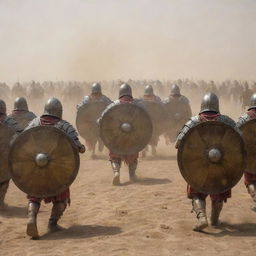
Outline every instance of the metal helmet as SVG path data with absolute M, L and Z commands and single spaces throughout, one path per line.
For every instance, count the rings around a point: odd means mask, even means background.
M 172 84 L 171 93 L 172 96 L 176 95 L 180 95 L 180 89 L 178 85 L 174 84 L 173 86 Z
M 56 117 L 62 119 L 62 114 L 63 110 L 61 102 L 56 98 L 52 97 L 54 98 L 50 98 L 45 105 L 44 109 L 44 113 L 42 114 L 51 116 Z
M 28 107 L 26 99 L 23 97 L 19 97 L 15 99 L 14 106 L 14 110 L 17 110 L 28 111 Z
M 0 114 L 6 114 L 6 104 L 1 98 L 0 101 Z
M 250 101 L 250 105 L 248 110 L 253 109 L 251 108 L 256 108 L 256 93 L 254 93 L 251 97 Z
M 216 94 L 210 92 L 206 94 L 205 95 L 202 100 L 201 104 L 201 108 L 200 113 L 207 112 L 207 111 L 211 111 L 219 113 L 219 100 Z
M 147 85 L 144 90 L 144 95 L 146 96 L 150 96 L 154 95 L 153 87 L 151 85 Z
M 119 98 L 123 97 L 124 96 L 131 96 L 132 98 L 132 89 L 129 84 L 125 83 L 121 85 L 119 91 Z
M 91 91 L 92 94 L 98 94 L 102 93 L 101 89 L 101 85 L 98 83 L 96 82 L 92 84 Z

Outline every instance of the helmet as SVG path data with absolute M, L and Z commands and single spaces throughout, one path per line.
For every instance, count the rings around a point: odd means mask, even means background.
M 147 85 L 144 90 L 144 94 L 145 96 L 149 96 L 154 95 L 153 87 L 151 85 Z
M 251 108 L 256 108 L 256 93 L 252 95 L 250 101 L 250 105 L 248 110 L 253 109 Z
M 207 111 L 211 111 L 219 113 L 219 100 L 216 94 L 210 92 L 206 94 L 205 95 L 201 103 L 201 108 L 200 113 L 207 112 Z
M 126 83 L 125 83 L 121 85 L 119 91 L 119 98 L 123 97 L 124 96 L 131 96 L 132 98 L 132 90 L 130 86 L 131 85 L 129 85 Z
M 93 83 L 91 89 L 91 93 L 94 94 L 100 94 L 101 92 L 101 85 L 98 83 Z
M 172 84 L 171 93 L 172 96 L 176 95 L 180 95 L 180 89 L 178 85 L 174 84 L 173 86 Z
M 42 114 L 51 116 L 56 117 L 62 119 L 62 113 L 63 111 L 61 102 L 56 98 L 52 97 L 54 98 L 50 98 L 45 105 L 44 109 L 44 113 Z
M 6 104 L 1 98 L 0 101 L 0 114 L 6 114 Z
M 26 99 L 23 97 L 19 97 L 15 99 L 14 106 L 14 110 L 19 110 L 28 111 L 28 107 Z

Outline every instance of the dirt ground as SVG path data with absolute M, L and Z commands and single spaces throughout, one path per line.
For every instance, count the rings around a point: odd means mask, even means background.
M 221 217 L 222 225 L 216 229 L 209 227 L 202 233 L 193 232 L 192 228 L 195 222 L 195 215 L 191 212 L 191 202 L 186 197 L 186 185 L 178 170 L 175 150 L 163 146 L 159 151 L 159 159 L 149 158 L 140 160 L 138 170 L 139 181 L 133 184 L 129 182 L 126 166 L 122 166 L 121 175 L 122 186 L 117 187 L 111 186 L 112 174 L 110 165 L 106 156 L 102 156 L 97 160 L 90 160 L 88 152 L 81 156 L 81 167 L 77 178 L 71 187 L 71 205 L 66 211 L 60 222 L 64 230 L 56 233 L 47 233 L 47 223 L 50 213 L 51 205 L 42 204 L 38 218 L 38 226 L 41 238 L 37 240 L 31 240 L 25 235 L 26 225 L 26 210 L 27 203 L 26 196 L 11 183 L 6 200 L 9 205 L 8 209 L 0 212 L 0 255 L 10 256 L 23 255 L 30 256 L 57 255 L 120 255 L 124 256 L 129 255 L 182 255 L 186 256 L 193 255 L 255 255 L 256 239 L 256 213 L 250 211 L 251 201 L 242 181 L 233 189 L 233 196 L 224 207 Z M 211 202 L 207 201 L 208 215 Z

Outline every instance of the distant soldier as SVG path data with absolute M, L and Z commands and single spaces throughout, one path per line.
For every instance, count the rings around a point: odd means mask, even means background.
M 16 120 L 16 121 L 21 129 L 23 130 L 28 124 L 31 121 L 35 118 L 36 118 L 36 115 L 32 112 L 29 111 L 27 102 L 25 98 L 21 97 L 17 98 L 16 97 L 14 104 L 14 108 L 12 112 L 9 116 Z
M 151 147 L 153 156 L 156 156 L 156 148 L 159 141 L 159 137 L 164 130 L 163 123 L 165 120 L 166 122 L 165 118 L 163 106 L 162 102 L 159 96 L 155 96 L 153 88 L 151 85 L 147 85 L 144 90 L 144 95 L 142 99 L 144 106 L 151 118 L 153 123 L 154 129 L 152 137 L 149 143 Z M 146 149 L 142 151 L 142 157 L 146 157 L 146 151 L 148 151 L 148 145 Z
M 250 104 L 250 99 L 253 94 L 253 92 L 250 88 L 249 90 L 249 86 L 247 82 L 245 82 L 243 91 L 241 96 L 240 97 L 240 101 L 242 105 L 242 110 L 244 111 L 246 107 L 248 107 Z
M 255 153 L 256 145 L 255 141 L 256 135 L 256 94 L 253 94 L 250 100 L 249 108 L 248 109 L 246 113 L 240 117 L 237 123 L 237 127 L 242 130 L 242 135 L 244 139 L 245 143 L 247 147 L 247 166 L 244 172 L 244 179 L 245 185 L 254 203 L 252 210 L 256 212 L 256 168 Z
M 4 101 L 0 99 L 0 119 L 1 133 L 2 133 L 0 141 L 1 153 L 1 157 L 0 184 L 0 208 L 4 208 L 5 206 L 4 200 L 6 195 L 9 184 L 10 178 L 10 174 L 8 170 L 8 154 L 9 144 L 14 134 L 17 133 L 21 132 L 21 130 L 17 123 L 13 118 L 6 115 L 6 105 Z
M 91 94 L 84 97 L 82 101 L 77 107 L 77 122 L 76 120 L 78 130 L 81 136 L 85 139 L 86 145 L 92 153 L 91 157 L 95 159 L 95 147 L 98 142 L 98 150 L 102 153 L 104 145 L 102 141 L 99 136 L 98 127 L 96 123 L 97 120 L 100 116 L 103 111 L 108 105 L 113 102 L 106 96 L 102 94 L 101 84 L 97 83 L 93 83 L 91 89 Z
M 119 99 L 113 103 L 109 105 L 102 115 L 98 122 L 99 122 L 101 132 L 104 133 L 106 140 L 110 141 L 112 144 L 113 151 L 110 150 L 109 156 L 114 175 L 113 178 L 113 185 L 120 185 L 120 174 L 121 162 L 123 161 L 128 165 L 130 181 L 137 181 L 136 171 L 138 162 L 138 155 L 141 144 L 141 141 L 146 142 L 141 149 L 142 149 L 146 146 L 150 139 L 152 134 L 152 124 L 150 118 L 145 110 L 141 106 L 141 102 L 133 98 L 131 86 L 127 84 L 121 84 L 119 91 Z M 122 153 L 127 151 L 131 153 Z M 115 153 L 113 152 L 115 148 Z
M 171 143 L 169 142 L 175 142 L 178 133 L 184 124 L 188 121 L 192 114 L 190 106 L 189 101 L 185 96 L 181 95 L 179 87 L 175 84 L 171 87 L 171 92 L 169 97 L 163 102 L 164 104 L 165 111 L 167 115 L 167 119 L 166 121 L 167 123 L 165 136 L 167 145 Z
M 236 172 L 231 168 L 233 163 L 229 163 L 230 158 L 233 157 L 230 148 L 228 154 L 225 155 L 225 145 L 221 145 L 221 152 L 218 148 L 221 142 L 221 139 L 226 130 L 212 127 L 214 132 L 208 136 L 203 133 L 196 133 L 196 137 L 194 139 L 194 147 L 199 149 L 199 151 L 193 150 L 189 145 L 186 150 L 191 150 L 191 157 L 187 165 L 192 165 L 198 170 L 191 170 L 197 172 L 194 180 L 200 181 L 200 177 L 199 170 L 202 170 L 205 174 L 209 171 L 211 171 L 208 176 L 213 179 L 212 186 L 221 186 L 223 185 L 222 181 L 224 180 L 228 183 L 225 176 L 218 182 L 217 178 L 222 172 L 224 176 L 226 172 L 231 171 Z M 203 98 L 200 113 L 196 116 L 191 118 L 185 125 L 177 137 L 176 148 L 180 148 L 182 142 L 186 143 L 185 136 L 187 136 L 190 132 L 201 124 L 207 122 L 210 124 L 212 123 L 207 121 L 217 121 L 224 124 L 232 129 L 228 133 L 231 139 L 235 138 L 237 142 L 242 142 L 239 132 L 237 132 L 235 122 L 227 116 L 219 114 L 219 101 L 217 96 L 213 93 L 208 93 Z M 187 195 L 189 199 L 192 199 L 193 210 L 196 214 L 198 221 L 194 228 L 194 231 L 200 231 L 207 227 L 208 225 L 206 214 L 206 198 L 209 194 L 212 202 L 211 219 L 211 225 L 216 226 L 219 224 L 219 216 L 223 206 L 223 202 L 226 202 L 231 196 L 231 188 L 222 193 L 216 194 L 201 193 L 189 185 L 187 187 Z M 197 165 L 193 165 L 193 158 L 199 153 Z M 207 181 L 204 177 L 201 180 L 203 186 L 207 189 L 206 183 Z M 200 151 L 199 147 L 205 147 L 206 153 L 204 150 Z M 233 147 L 235 151 L 239 152 L 240 148 Z M 225 161 L 221 162 L 224 153 Z M 180 152 L 184 154 L 184 147 Z M 217 131 L 221 131 L 219 136 Z M 216 177 L 212 176 L 215 172 Z M 227 161 L 228 165 L 224 166 Z M 193 139 L 191 139 L 191 143 L 193 143 Z M 240 178 L 238 177 L 237 183 Z M 234 141 L 230 141 L 231 144 Z M 211 148 L 207 148 L 207 145 Z M 200 163 L 204 163 L 201 166 Z M 187 152 L 186 156 L 188 156 Z
M 14 84 L 12 88 L 12 97 L 13 99 L 17 97 L 22 97 L 26 95 L 26 89 L 18 82 Z
M 49 231 L 54 231 L 60 228 L 57 223 L 63 214 L 68 204 L 70 204 L 70 191 L 68 187 L 65 191 L 60 194 L 51 197 L 43 198 L 39 198 L 29 195 L 28 196 L 29 201 L 28 206 L 28 213 L 27 234 L 33 238 L 38 238 L 38 233 L 36 220 L 37 216 L 40 206 L 42 199 L 47 203 L 53 202 L 52 212 L 48 223 L 48 227 Z M 71 124 L 66 121 L 62 120 L 62 104 L 58 99 L 54 98 L 50 98 L 47 102 L 45 106 L 43 115 L 31 121 L 31 123 L 27 126 L 25 130 L 35 127 L 40 126 L 53 126 L 59 129 L 67 134 L 74 142 L 77 148 L 80 153 L 85 153 L 85 147 L 80 142 L 78 138 L 78 134 Z M 63 163 L 63 169 L 65 164 Z M 47 193 L 47 191 L 44 192 Z

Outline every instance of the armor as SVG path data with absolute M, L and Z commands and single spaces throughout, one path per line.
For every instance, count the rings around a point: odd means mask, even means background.
M 15 99 L 14 106 L 14 110 L 23 111 L 28 111 L 28 107 L 26 99 L 23 97 L 19 97 Z
M 147 85 L 144 90 L 144 95 L 146 96 L 150 96 L 154 95 L 153 87 L 151 85 Z
M 180 89 L 178 85 L 175 84 L 173 85 L 172 86 L 170 95 L 172 96 L 177 95 L 177 96 L 182 94 L 180 94 Z
M 49 126 L 39 126 L 27 129 L 18 136 L 12 143 L 9 155 L 9 162 L 11 175 L 14 182 L 22 191 L 34 197 L 41 198 L 58 195 L 69 187 L 77 176 L 79 165 L 79 159 L 78 148 L 74 143 L 74 139 L 77 135 L 74 130 L 66 121 L 56 123 L 60 127 Z
M 63 111 L 61 102 L 56 98 L 50 98 L 45 105 L 44 109 L 44 113 L 42 114 L 47 115 L 59 118 L 61 119 L 62 117 L 62 113 Z
M 124 83 L 124 84 L 121 85 L 119 91 L 119 98 L 123 97 L 124 96 L 131 96 L 132 98 L 132 89 L 129 84 Z
M 204 96 L 202 101 L 201 104 L 201 108 L 200 113 L 211 111 L 214 112 L 219 113 L 219 101 L 217 95 L 211 92 L 209 92 Z
M 91 93 L 94 94 L 101 94 L 102 93 L 101 89 L 101 85 L 98 83 L 93 83 L 91 89 Z
M 195 231 L 201 231 L 207 227 L 208 225 L 208 223 L 206 213 L 206 204 L 205 200 L 200 199 L 198 198 L 194 198 L 192 201 L 193 210 L 196 214 L 197 219 L 198 221 L 194 228 L 192 229 Z
M 218 194 L 226 191 L 235 186 L 242 176 L 246 164 L 245 159 L 246 154 L 243 141 L 240 135 L 235 128 L 219 120 L 222 118 L 226 118 L 220 116 L 218 121 L 208 121 L 195 124 L 198 122 L 195 117 L 194 122 L 188 122 L 178 138 L 180 141 L 178 149 L 178 162 L 179 168 L 183 177 L 195 190 L 205 194 Z
M 120 103 L 119 101 L 112 104 L 110 104 L 104 112 L 99 120 L 100 130 L 100 135 L 106 147 L 110 149 L 110 151 L 116 154 L 125 155 L 129 155 L 137 153 L 143 149 L 147 145 L 151 138 L 153 129 L 151 120 L 147 112 L 143 108 L 138 105 L 129 103 Z
M 0 114 L 6 114 L 6 104 L 1 98 L 0 101 Z
M 250 105 L 248 110 L 253 109 L 251 108 L 256 108 L 256 93 L 252 95 L 250 101 Z

